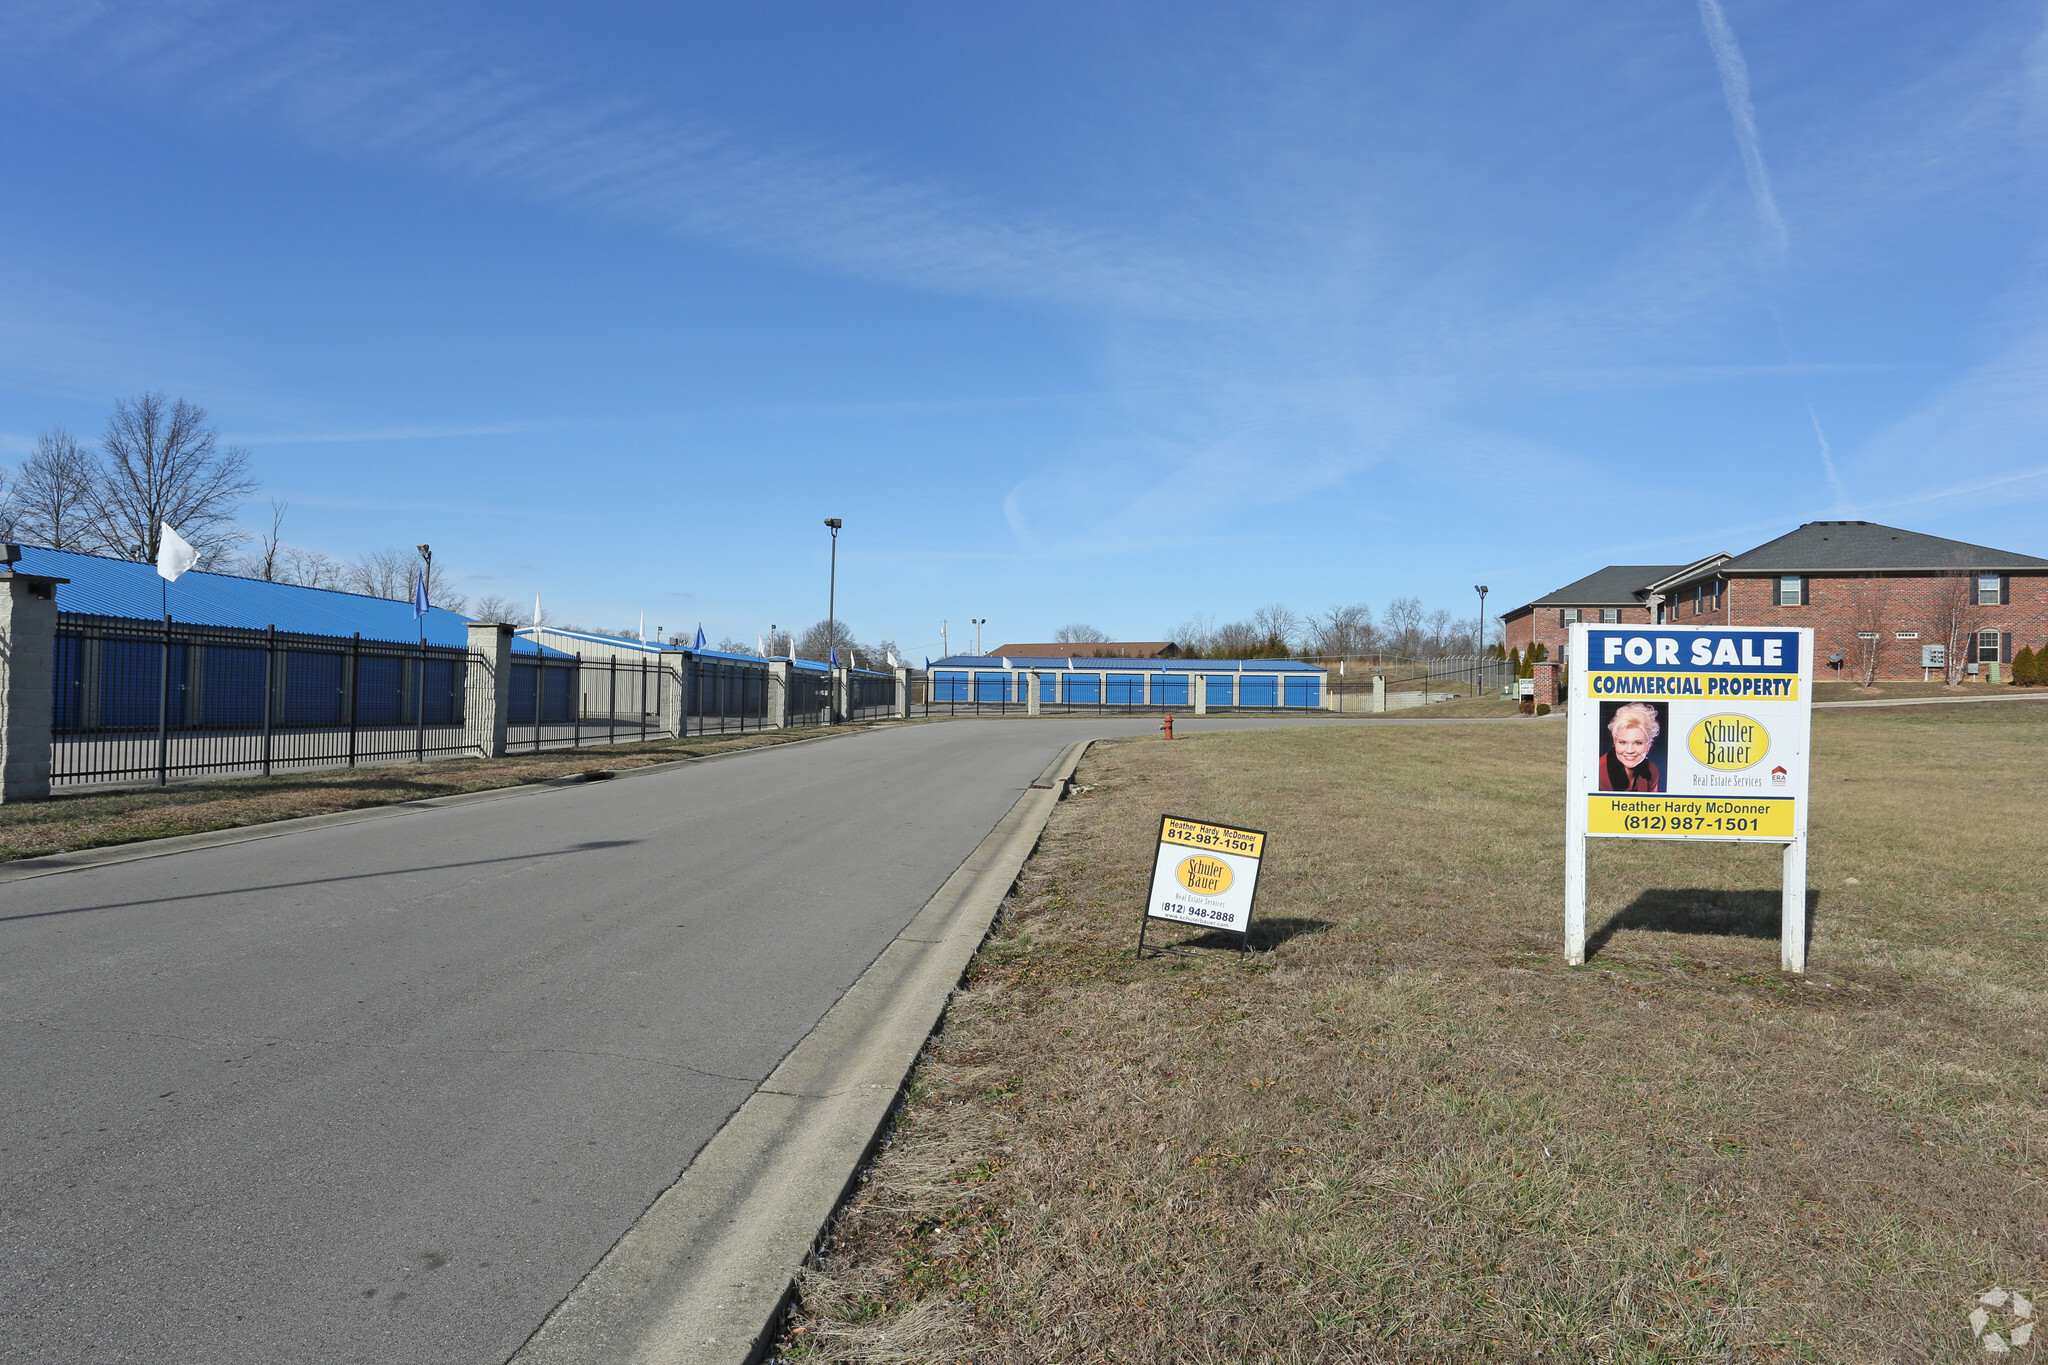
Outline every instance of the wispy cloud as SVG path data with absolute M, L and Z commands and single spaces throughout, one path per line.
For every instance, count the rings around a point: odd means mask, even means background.
M 322 431 L 284 431 L 245 433 L 236 432 L 224 433 L 224 439 L 236 444 L 254 446 L 320 445 L 486 437 L 526 433 L 559 427 L 561 422 L 503 421 L 494 423 L 425 425 Z
M 1775 198 L 1757 130 L 1747 64 L 1718 0 L 1700 0 L 1701 19 L 1717 66 L 1749 187 L 1763 226 L 1768 245 L 1781 258 L 1788 248 L 1787 230 Z
M 110 87 L 292 135 L 343 154 L 430 168 L 578 211 L 625 219 L 838 273 L 932 291 L 1174 315 L 1231 308 L 1243 292 L 1241 275 L 1101 223 L 1081 224 L 998 206 L 823 146 L 774 146 L 664 111 L 629 95 L 597 92 L 574 73 L 496 62 L 478 53 L 473 35 L 458 44 L 425 31 L 393 32 L 388 20 L 351 29 L 284 8 L 260 8 L 224 0 L 179 6 L 79 5 L 19 3 L 5 12 L 17 81 L 43 81 L 56 66 L 86 72 Z

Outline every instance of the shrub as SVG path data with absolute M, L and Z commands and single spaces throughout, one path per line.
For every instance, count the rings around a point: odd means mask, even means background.
M 2011 670 L 2013 684 L 2024 686 L 2033 686 L 2039 683 L 2039 659 L 2034 650 L 2029 647 L 2022 647 L 2013 658 Z

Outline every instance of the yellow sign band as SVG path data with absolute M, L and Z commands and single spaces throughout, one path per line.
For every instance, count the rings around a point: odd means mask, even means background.
M 1191 821 L 1167 818 L 1161 834 L 1161 842 L 1185 846 L 1206 851 L 1228 853 L 1255 859 L 1261 858 L 1264 835 L 1257 832 Z
M 1737 837 L 1794 839 L 1795 835 L 1795 801 L 1791 798 L 1697 796 L 1646 794 L 1591 795 L 1589 799 L 1587 833 L 1594 835 L 1659 836 L 1713 838 Z
M 1711 701 L 1752 699 L 1794 701 L 1799 699 L 1799 678 L 1797 674 L 1758 675 L 1691 672 L 1640 673 L 1592 671 L 1587 676 L 1588 694 L 1600 698 L 1694 698 Z

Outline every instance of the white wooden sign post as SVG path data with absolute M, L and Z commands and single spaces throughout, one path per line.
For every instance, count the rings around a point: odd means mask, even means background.
M 1570 627 L 1566 881 L 1566 955 L 1573 966 L 1586 961 L 1586 840 L 1596 838 L 1775 843 L 1782 844 L 1781 967 L 1788 972 L 1805 972 L 1806 860 L 1814 630 L 1580 624 Z

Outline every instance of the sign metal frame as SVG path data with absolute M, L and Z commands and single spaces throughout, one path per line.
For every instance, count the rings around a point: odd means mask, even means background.
M 1806 969 L 1806 859 L 1810 795 L 1813 628 L 1577 623 L 1569 627 L 1570 694 L 1567 706 L 1565 948 L 1569 965 L 1586 962 L 1586 843 L 1598 837 L 1694 842 L 1773 843 L 1781 845 L 1781 970 L 1803 974 Z M 1662 760 L 1644 786 L 1634 785 L 1641 768 L 1607 769 L 1627 776 L 1602 780 L 1603 765 L 1617 761 L 1601 746 L 1602 707 L 1611 712 L 1638 703 L 1661 720 L 1656 740 Z
M 1256 901 L 1264 852 L 1270 834 L 1266 831 L 1249 829 L 1171 813 L 1162 815 L 1152 872 L 1147 883 L 1135 958 L 1141 961 L 1145 953 L 1147 932 L 1153 920 L 1209 930 L 1213 933 L 1236 934 L 1240 940 L 1240 960 L 1249 952 L 1249 930 L 1256 912 Z M 1249 863 L 1249 868 L 1237 867 L 1234 879 L 1248 877 L 1250 884 L 1244 906 L 1243 927 L 1239 929 L 1190 917 L 1154 914 L 1156 892 L 1170 849 L 1214 852 L 1236 864 Z M 1225 841 L 1205 850 L 1203 845 L 1184 839 L 1168 838 L 1176 823 L 1225 836 Z M 1179 946 L 1154 948 L 1155 955 L 1168 953 L 1185 954 L 1187 950 Z M 1251 846 L 1248 852 L 1241 845 L 1248 841 Z

